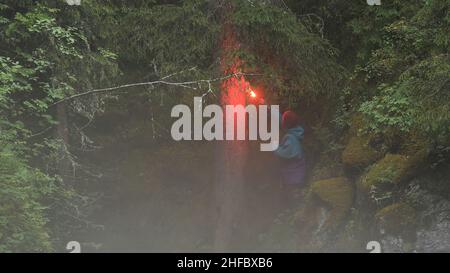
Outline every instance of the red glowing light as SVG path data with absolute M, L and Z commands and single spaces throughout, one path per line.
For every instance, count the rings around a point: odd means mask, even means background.
M 252 98 L 256 98 L 257 97 L 256 93 L 252 90 L 250 90 L 250 95 Z

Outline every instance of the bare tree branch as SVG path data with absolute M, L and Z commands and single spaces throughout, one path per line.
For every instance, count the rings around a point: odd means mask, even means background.
M 197 85 L 201 83 L 206 83 L 210 84 L 214 82 L 222 81 L 228 79 L 232 77 L 247 76 L 260 76 L 261 74 L 236 73 L 221 77 L 212 79 L 203 79 L 191 81 L 177 82 L 172 82 L 164 80 L 169 77 L 180 73 L 176 73 L 171 75 L 167 76 L 160 80 L 144 82 L 126 84 L 118 86 L 105 88 L 95 89 L 89 91 L 76 94 L 62 99 L 56 102 L 51 105 L 52 106 L 78 98 L 90 95 L 104 93 L 112 92 L 117 90 L 122 89 L 133 87 L 145 86 L 164 85 L 176 86 L 190 89 L 197 90 Z

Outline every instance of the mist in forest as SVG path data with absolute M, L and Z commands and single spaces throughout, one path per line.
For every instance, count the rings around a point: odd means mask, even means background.
M 449 0 L 399 1 L 184 0 L 128 1 L 4 0 L 0 4 L 0 253 L 137 252 L 251 253 L 356 252 L 433 253 L 450 251 L 450 137 L 450 114 Z

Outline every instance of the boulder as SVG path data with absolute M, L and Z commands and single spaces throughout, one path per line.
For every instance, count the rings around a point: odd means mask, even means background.
M 349 211 L 353 202 L 353 187 L 349 181 L 344 177 L 338 177 L 334 178 L 316 181 L 312 183 L 311 188 L 312 193 L 319 199 L 325 203 L 330 207 L 330 213 L 325 221 L 322 225 L 323 229 L 328 229 L 337 227 L 342 221 L 345 217 Z
M 361 114 L 356 114 L 352 119 L 350 128 L 348 132 L 348 141 L 342 153 L 342 162 L 346 167 L 354 169 L 360 169 L 364 168 L 368 166 L 383 156 L 382 152 L 372 147 L 371 143 L 373 142 L 374 136 L 367 134 L 361 134 L 361 131 L 364 127 L 364 120 Z
M 371 166 L 365 175 L 363 175 L 358 186 L 364 192 L 369 193 L 371 190 L 385 188 L 391 188 L 391 186 L 398 184 L 403 181 L 407 180 L 411 175 L 415 165 L 414 162 L 410 156 L 397 154 L 387 154 L 385 157 Z
M 364 168 L 368 166 L 377 160 L 382 156 L 381 152 L 376 150 L 370 146 L 370 138 L 366 136 L 367 137 L 361 136 L 355 136 L 351 137 L 342 154 L 342 161 L 345 166 L 351 168 L 356 168 L 360 169 Z
M 386 207 L 380 210 L 376 213 L 375 218 L 376 222 L 382 233 L 386 233 L 390 235 L 400 235 L 412 230 L 414 230 L 416 222 L 416 212 L 414 208 L 407 204 L 402 202 L 400 203 L 396 203 Z

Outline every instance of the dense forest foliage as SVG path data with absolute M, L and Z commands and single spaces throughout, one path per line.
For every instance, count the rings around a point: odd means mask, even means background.
M 298 110 L 308 131 L 305 148 L 311 155 L 311 182 L 305 202 L 298 211 L 285 213 L 263 237 L 269 250 L 288 250 L 327 251 L 327 244 L 309 242 L 310 248 L 303 249 L 293 246 L 291 226 L 301 219 L 309 219 L 308 198 L 320 199 L 330 207 L 330 215 L 320 229 L 323 240 L 336 242 L 338 238 L 357 237 L 366 224 L 375 222 L 384 231 L 412 244 L 420 239 L 408 229 L 423 230 L 417 226 L 421 206 L 415 206 L 409 182 L 431 172 L 437 177 L 424 178 L 426 186 L 447 200 L 450 196 L 448 165 L 450 148 L 450 0 L 382 1 L 382 6 L 370 6 L 364 1 L 337 0 L 303 1 L 233 1 L 232 11 L 224 12 L 227 1 L 185 0 L 120 1 L 83 0 L 79 6 L 72 6 L 61 0 L 2 0 L 0 8 L 0 252 L 43 252 L 62 251 L 72 235 L 91 226 L 87 216 L 94 209 L 92 187 L 102 176 L 86 157 L 101 146 L 115 145 L 143 137 L 153 145 L 164 146 L 170 140 L 170 108 L 178 103 L 192 104 L 192 98 L 211 90 L 207 102 L 218 103 L 220 84 L 220 50 L 224 24 L 232 24 L 241 47 L 232 54 L 242 60 L 242 72 L 258 75 L 249 79 L 253 84 L 263 86 L 267 102 Z M 175 153 L 182 158 L 179 168 L 188 168 L 189 156 L 173 147 L 154 155 Z M 148 84 L 161 79 L 175 83 L 194 81 L 188 87 L 168 84 Z M 141 82 L 142 86 L 103 89 Z M 155 168 L 162 168 L 154 158 L 147 163 Z M 401 251 L 412 251 L 414 247 L 403 245 Z M 140 124 L 142 115 L 148 120 Z M 351 238 L 341 244 L 348 246 Z

